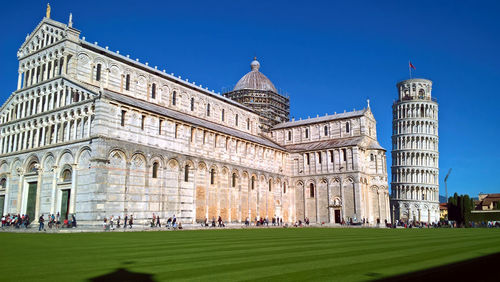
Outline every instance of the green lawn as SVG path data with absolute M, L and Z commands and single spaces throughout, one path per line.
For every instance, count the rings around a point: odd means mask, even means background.
M 0 233 L 0 272 L 2 281 L 66 281 L 85 280 L 110 273 L 121 268 L 134 272 L 152 274 L 154 279 L 158 281 L 170 279 L 214 281 L 257 280 L 280 280 L 325 281 L 368 280 L 396 275 L 500 252 L 500 229 L 408 229 L 404 230 L 374 229 L 309 228 L 296 229 L 213 230 L 158 232 L 43 234 Z

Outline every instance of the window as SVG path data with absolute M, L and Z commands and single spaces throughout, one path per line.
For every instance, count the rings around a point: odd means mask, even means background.
M 210 104 L 207 104 L 207 116 L 210 116 Z
M 283 193 L 286 194 L 286 183 L 283 183 Z
M 288 131 L 288 141 L 291 141 L 292 139 L 292 132 L 290 131 Z
M 239 117 L 237 113 L 235 116 L 235 126 L 238 126 L 238 117 Z
M 121 112 L 121 126 L 123 127 L 125 124 L 125 118 L 126 112 L 127 111 L 123 110 Z
M 221 118 L 222 122 L 224 122 L 225 116 L 225 111 L 226 110 L 222 109 L 221 114 Z
M 159 135 L 163 134 L 162 133 L 162 126 L 163 120 L 161 119 L 159 119 L 158 132 Z
M 213 185 L 215 181 L 215 169 L 211 169 L 210 174 L 210 184 L 211 184 Z
M 190 106 L 190 110 L 193 111 L 194 111 L 194 98 L 191 98 Z
M 172 105 L 174 105 L 175 107 L 176 103 L 176 91 L 173 91 L 172 96 Z
M 177 138 L 178 136 L 178 124 L 175 124 L 174 129 L 174 137 Z
M 328 126 L 324 126 L 324 136 L 328 136 Z
M 272 190 L 272 181 L 270 178 L 269 183 L 269 187 L 268 188 L 270 193 Z
M 184 172 L 184 181 L 187 182 L 189 181 L 189 165 L 185 165 Z
M 96 71 L 96 81 L 100 81 L 101 77 L 101 64 L 97 64 Z
M 236 187 L 236 173 L 233 173 L 232 176 L 232 187 Z
M 252 176 L 251 181 L 251 190 L 254 190 L 255 186 L 255 178 L 256 177 Z
M 6 182 L 7 182 L 6 178 L 2 178 L 0 181 L 0 188 L 2 189 L 6 189 Z
M 343 155 L 343 160 L 346 161 L 347 161 L 347 153 L 346 149 L 342 149 Z
M 305 132 L 305 138 L 309 138 L 309 131 L 306 127 Z
M 158 162 L 155 162 L 153 165 L 152 174 L 152 178 L 157 178 L 158 176 L 158 169 L 159 165 Z
M 306 153 L 306 162 L 308 166 L 310 163 L 310 157 L 309 153 Z
M 312 182 L 310 185 L 310 192 L 309 190 L 310 194 L 310 197 L 313 198 L 315 197 L 314 185 Z
M 151 94 L 151 98 L 154 99 L 156 98 L 156 84 L 154 83 L 152 83 Z
M 130 90 L 130 74 L 128 74 L 126 75 L 125 90 L 129 91 L 127 90 Z
M 373 161 L 374 161 L 374 155 L 372 154 L 370 154 L 370 160 Z
M 320 165 L 322 162 L 322 157 L 321 152 L 318 152 L 318 161 Z
M 247 130 L 250 130 L 250 120 L 251 119 L 247 118 Z
M 345 124 L 346 129 L 346 133 L 349 133 L 350 131 L 350 126 L 349 122 L 346 122 L 346 126 Z
M 72 171 L 70 169 L 66 169 L 62 172 L 61 177 L 63 182 L 68 182 L 72 180 Z
M 145 120 L 146 116 L 145 118 L 145 115 L 142 115 L 141 118 L 141 130 L 144 130 Z

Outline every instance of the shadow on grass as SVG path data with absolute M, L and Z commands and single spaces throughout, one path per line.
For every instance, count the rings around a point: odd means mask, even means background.
M 464 281 L 469 279 L 473 279 L 470 281 L 499 281 L 500 277 L 497 271 L 500 264 L 500 253 L 496 253 L 490 255 L 459 262 L 414 272 L 376 280 L 376 281 Z M 376 279 L 376 273 L 366 274 Z
M 139 273 L 131 272 L 123 268 L 119 268 L 114 271 L 113 272 L 89 279 L 90 282 L 96 282 L 113 281 L 130 282 L 134 281 L 147 282 L 154 282 L 153 275 L 146 273 Z

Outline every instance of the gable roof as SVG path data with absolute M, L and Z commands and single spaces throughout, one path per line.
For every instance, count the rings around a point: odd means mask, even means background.
M 176 111 L 154 104 L 107 90 L 103 90 L 103 97 L 131 106 L 146 110 L 170 118 L 188 123 L 215 131 L 223 133 L 242 139 L 256 143 L 282 151 L 286 151 L 284 148 L 264 137 L 254 135 L 228 127 L 221 125 L 193 116 Z
M 368 109 L 364 109 L 360 110 L 348 112 L 338 114 L 322 116 L 320 117 L 306 119 L 302 120 L 286 122 L 278 124 L 272 128 L 272 130 L 279 129 L 287 128 L 305 125 L 324 122 L 327 122 L 340 119 L 350 118 L 354 117 L 363 116 L 365 113 L 370 112 Z

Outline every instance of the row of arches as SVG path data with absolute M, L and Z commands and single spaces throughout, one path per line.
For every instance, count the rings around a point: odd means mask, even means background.
M 76 140 L 90 137 L 91 126 L 94 118 L 94 108 L 83 105 L 81 107 L 70 109 L 66 111 L 52 114 L 19 124 L 13 124 L 2 129 L 2 136 L 0 140 L 0 151 L 2 154 L 16 152 L 34 148 L 42 147 L 48 145 Z
M 392 155 L 393 165 L 398 166 L 416 166 L 437 167 L 438 165 L 438 153 L 420 152 L 393 152 Z
M 54 81 L 48 85 L 34 89 L 25 92 L 17 93 L 15 99 L 3 113 L 2 118 L 2 123 L 5 123 L 31 116 L 37 114 L 52 110 L 72 104 L 88 100 L 94 96 L 90 93 L 83 90 L 79 87 L 69 84 L 65 86 L 62 80 Z
M 393 169 L 392 178 L 392 182 L 403 183 L 418 183 L 433 184 L 438 185 L 438 173 L 437 169 L 425 169 L 403 168 L 399 168 L 394 170 Z
M 438 151 L 438 137 L 410 136 L 398 136 L 393 138 L 393 150 L 414 149 L 429 150 Z
M 415 118 L 424 118 L 437 119 L 438 112 L 436 104 L 432 103 L 433 104 L 427 103 L 420 103 L 417 102 L 413 103 L 401 103 L 397 105 L 393 113 L 394 119 Z
M 438 194 L 438 189 L 435 187 L 418 186 L 402 185 L 395 185 L 392 190 L 392 197 L 395 199 L 407 200 L 428 201 L 439 201 Z
M 175 214 L 185 222 L 209 220 L 221 216 L 224 221 L 243 221 L 247 218 L 281 216 L 289 222 L 293 214 L 292 196 L 289 192 L 288 180 L 282 178 L 278 175 L 265 174 L 237 167 L 231 167 L 196 159 L 185 158 L 181 159 L 158 155 L 147 157 L 144 153 L 137 152 L 127 155 L 124 151 L 116 149 L 109 153 L 110 178 L 115 179 L 115 183 L 110 183 L 110 190 L 125 186 L 130 187 L 126 196 L 151 207 L 149 211 L 164 214 Z M 133 204 L 129 202 L 127 209 L 140 219 L 147 215 L 142 211 L 134 210 Z M 133 179 L 133 183 L 126 184 L 127 178 Z
M 46 47 L 59 41 L 65 36 L 65 32 L 56 28 L 52 27 L 48 25 L 44 25 L 31 39 L 29 43 L 22 49 L 23 56 L 26 56 L 32 52 L 33 52 Z
M 415 133 L 432 134 L 436 135 L 438 134 L 437 129 L 437 121 L 397 121 L 397 126 L 396 124 L 393 128 L 393 134 L 408 134 Z

